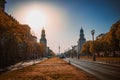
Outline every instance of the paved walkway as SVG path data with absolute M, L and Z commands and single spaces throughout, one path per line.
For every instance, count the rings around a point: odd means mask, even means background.
M 93 76 L 73 66 L 61 59 L 57 58 L 53 58 L 45 60 L 42 62 L 38 63 L 34 65 L 28 66 L 21 69 L 16 70 L 4 73 L 0 75 L 0 80 L 96 80 Z

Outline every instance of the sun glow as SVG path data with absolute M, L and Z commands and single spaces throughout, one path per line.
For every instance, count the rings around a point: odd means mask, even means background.
M 46 15 L 41 12 L 38 10 L 32 10 L 28 12 L 26 18 L 25 19 L 27 24 L 32 27 L 36 27 L 45 26 L 47 24 L 47 20 Z
M 55 31 L 58 30 L 62 29 L 63 28 L 63 24 L 65 24 L 66 18 L 65 13 L 63 16 L 63 11 L 58 7 L 53 6 L 52 4 L 46 3 L 28 3 L 30 4 L 22 5 L 22 8 L 21 5 L 16 8 L 15 13 L 14 15 L 19 22 L 23 24 L 28 24 L 31 28 L 31 30 L 33 30 L 37 36 L 38 38 L 40 35 L 40 33 L 39 33 L 42 28 L 45 27 L 47 30 L 48 28 L 50 33 Z M 52 30 L 50 29 L 54 29 L 54 31 Z
M 54 5 L 50 3 L 39 2 L 35 3 L 37 2 L 32 2 L 25 4 L 25 3 L 21 5 L 21 4 L 17 7 L 15 9 L 14 13 L 13 13 L 15 17 L 21 24 L 25 24 L 29 25 L 30 29 L 31 27 L 31 32 L 34 33 L 35 37 L 36 35 L 38 39 L 38 42 L 41 36 L 41 31 L 44 26 L 46 33 L 46 38 L 48 42 L 48 46 L 49 44 L 52 50 L 53 48 L 55 51 L 56 47 L 54 47 L 58 45 L 54 43 L 57 42 L 60 40 L 61 33 L 64 34 L 63 31 L 66 30 L 67 20 L 68 22 L 67 14 L 66 14 L 67 12 L 63 9 L 58 6 Z M 55 39 L 57 40 L 54 40 Z M 57 53 L 57 50 L 56 51 Z

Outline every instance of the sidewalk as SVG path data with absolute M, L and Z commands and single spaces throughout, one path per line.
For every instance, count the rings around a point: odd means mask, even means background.
M 0 80 L 96 80 L 93 76 L 73 66 L 68 64 L 68 63 L 61 59 L 57 58 L 52 58 L 50 59 L 44 60 L 43 62 L 37 63 L 37 64 L 26 67 L 25 67 L 21 69 L 16 70 L 4 73 L 0 75 Z
M 25 67 L 38 63 L 43 61 L 47 59 L 48 58 L 43 58 L 41 59 L 31 60 L 23 62 L 16 63 L 15 65 L 12 65 L 8 67 L 4 68 L 0 68 L 0 74 L 4 72 L 11 71 L 23 68 L 24 67 Z

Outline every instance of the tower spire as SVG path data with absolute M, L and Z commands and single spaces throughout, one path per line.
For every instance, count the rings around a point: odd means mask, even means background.
M 47 42 L 45 32 L 44 28 L 43 27 L 41 34 L 41 36 L 40 43 L 45 44 L 43 45 L 47 46 Z
M 82 27 L 81 25 L 81 29 L 84 29 Z
M 80 37 L 78 41 L 78 56 L 80 52 L 81 51 L 83 43 L 87 40 L 84 38 L 84 31 L 82 27 L 81 26 L 80 33 Z

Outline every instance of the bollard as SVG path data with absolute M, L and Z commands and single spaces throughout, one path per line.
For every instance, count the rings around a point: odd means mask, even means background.
M 69 66 L 70 64 L 70 59 L 69 61 Z

